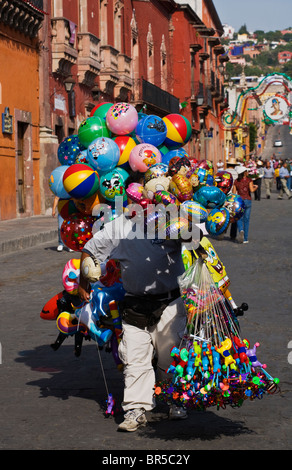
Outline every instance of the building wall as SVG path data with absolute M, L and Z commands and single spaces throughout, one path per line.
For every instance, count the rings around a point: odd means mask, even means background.
M 0 72 L 1 96 L 0 103 L 1 114 L 7 106 L 13 118 L 13 134 L 3 133 L 1 127 L 0 138 L 0 172 L 1 176 L 0 195 L 0 220 L 15 218 L 19 216 L 37 215 L 41 212 L 40 201 L 39 174 L 38 169 L 40 155 L 39 148 L 38 128 L 39 122 L 39 95 L 38 72 L 38 54 L 35 41 L 7 26 L 1 23 L 0 44 L 1 65 Z

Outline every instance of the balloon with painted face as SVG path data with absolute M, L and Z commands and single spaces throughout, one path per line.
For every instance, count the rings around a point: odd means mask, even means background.
M 117 167 L 116 168 L 100 176 L 100 191 L 101 193 L 107 201 L 114 202 L 115 196 L 122 196 L 126 201 L 126 194 L 124 184 L 129 175 L 126 170 L 121 168 Z
M 223 207 L 221 208 L 216 208 L 211 211 L 208 216 L 205 225 L 207 230 L 209 234 L 214 235 L 219 235 L 223 233 L 228 227 L 230 220 L 230 215 L 227 209 Z

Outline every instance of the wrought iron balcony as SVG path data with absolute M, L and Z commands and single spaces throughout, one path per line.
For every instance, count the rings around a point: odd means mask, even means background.
M 169 114 L 172 113 L 179 113 L 179 99 L 167 92 L 147 81 L 142 78 L 142 98 L 143 102 L 161 111 Z

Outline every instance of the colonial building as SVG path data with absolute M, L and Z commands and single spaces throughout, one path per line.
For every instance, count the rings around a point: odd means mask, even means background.
M 1 94 L 1 111 L 7 124 L 6 131 L 0 134 L 0 167 L 9 169 L 1 186 L 1 219 L 48 213 L 51 209 L 53 197 L 48 185 L 49 175 L 59 164 L 57 156 L 58 146 L 66 136 L 77 133 L 81 122 L 88 117 L 95 105 L 101 102 L 129 101 L 140 111 L 161 116 L 171 113 L 181 113 L 188 118 L 192 126 L 192 138 L 185 147 L 190 156 L 200 159 L 208 158 L 215 163 L 219 158 L 223 159 L 223 138 L 217 121 L 224 101 L 223 78 L 224 61 L 227 60 L 220 39 L 223 29 L 212 0 L 194 0 L 190 2 L 167 0 L 37 0 L 28 2 L 24 0 L 0 0 L 0 53 L 7 61 L 7 74 L 1 66 L 0 76 Z M 24 31 L 21 21 L 17 21 L 19 6 L 23 10 L 29 10 L 33 19 L 27 22 L 31 32 Z M 12 134 L 6 132 L 12 115 Z

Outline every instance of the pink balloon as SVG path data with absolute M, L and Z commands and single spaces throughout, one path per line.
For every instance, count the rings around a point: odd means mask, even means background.
M 131 152 L 129 158 L 129 164 L 132 170 L 134 171 L 147 172 L 148 168 L 157 163 L 161 163 L 162 159 L 160 151 L 154 146 L 150 144 L 145 143 L 139 144 L 134 147 Z
M 117 103 L 110 107 L 106 115 L 106 124 L 109 130 L 114 134 L 119 135 L 123 135 L 130 134 L 136 127 L 138 123 L 138 114 L 136 110 L 133 105 L 127 103 L 121 102 L 123 103 Z

